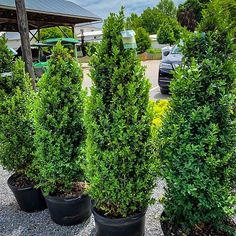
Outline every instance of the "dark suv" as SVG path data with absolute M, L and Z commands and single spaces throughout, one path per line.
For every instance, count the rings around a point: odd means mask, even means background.
M 181 54 L 179 46 L 174 46 L 171 51 L 168 51 L 164 52 L 164 56 L 165 56 L 162 60 L 160 64 L 159 70 L 159 74 L 158 83 L 160 87 L 160 90 L 162 94 L 168 94 L 169 92 L 169 87 L 171 80 L 173 76 L 173 70 L 179 66 L 182 62 L 183 55 Z

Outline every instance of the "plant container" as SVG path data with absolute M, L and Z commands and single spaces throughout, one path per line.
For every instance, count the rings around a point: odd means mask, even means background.
M 66 198 L 55 196 L 49 196 L 45 197 L 46 201 L 52 220 L 56 223 L 60 225 L 64 225 L 67 226 L 79 224 L 86 220 L 87 219 L 91 216 L 91 200 L 89 196 L 87 195 L 82 195 L 82 196 L 74 198 Z
M 144 236 L 145 232 L 145 217 L 146 211 L 143 212 L 136 215 L 125 217 L 127 218 L 110 218 L 100 215 L 94 208 L 93 210 L 93 214 L 95 219 L 96 235 L 97 236 Z
M 170 223 L 164 220 L 161 220 L 164 219 L 166 217 L 166 213 L 163 211 L 161 215 L 161 218 L 160 217 L 161 221 L 160 221 L 162 232 L 163 230 L 163 235 L 166 236 L 171 236 L 175 233 L 172 232 L 176 230 L 176 227 L 173 227 L 173 225 L 169 224 Z M 177 230 L 178 232 L 178 229 Z
M 14 175 L 10 176 L 7 182 L 9 187 L 13 193 L 19 205 L 21 210 L 27 212 L 34 212 L 41 211 L 45 209 L 46 209 L 46 203 L 44 198 L 40 189 L 36 189 L 33 185 L 23 187 L 19 187 L 15 186 L 15 185 L 17 178 L 21 175 L 12 174 Z

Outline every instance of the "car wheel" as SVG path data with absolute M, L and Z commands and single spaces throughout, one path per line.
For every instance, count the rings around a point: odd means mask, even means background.
M 169 90 L 168 89 L 160 88 L 161 94 L 169 94 Z

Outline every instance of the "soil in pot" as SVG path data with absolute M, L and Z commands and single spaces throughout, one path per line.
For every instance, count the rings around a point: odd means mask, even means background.
M 12 191 L 19 205 L 21 210 L 27 212 L 35 212 L 40 211 L 46 209 L 46 203 L 44 198 L 40 189 L 38 189 L 34 188 L 34 183 L 27 178 L 26 176 L 19 174 L 13 174 L 8 180 L 7 182 L 9 187 Z
M 72 191 L 69 193 L 65 193 L 57 192 L 52 195 L 45 197 L 46 201 L 52 220 L 56 223 L 60 225 L 64 225 L 67 226 L 79 224 L 83 222 L 88 219 L 91 215 L 91 202 L 90 197 L 86 194 L 84 194 L 84 191 L 83 184 L 79 183 L 74 183 L 73 186 Z
M 200 225 L 190 232 L 188 235 L 181 231 L 178 226 L 174 225 L 167 221 L 163 220 L 163 217 L 165 217 L 165 213 L 162 213 L 161 218 L 161 225 L 163 232 L 164 236 L 205 236 L 230 236 L 225 232 L 221 231 L 217 231 L 214 229 L 209 225 L 204 224 Z M 236 233 L 236 225 L 233 221 L 230 221 L 226 222 L 226 224 L 234 229 Z
M 109 218 L 102 215 L 95 209 L 93 209 L 93 213 L 95 220 L 96 232 L 96 236 L 144 236 L 145 232 L 145 218 L 146 210 L 141 213 L 133 216 L 130 216 L 126 218 L 118 218 L 120 219 L 114 218 Z

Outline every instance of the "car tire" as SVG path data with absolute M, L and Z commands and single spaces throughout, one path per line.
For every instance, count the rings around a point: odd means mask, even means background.
M 160 88 L 161 94 L 169 94 L 169 90 L 168 89 Z

